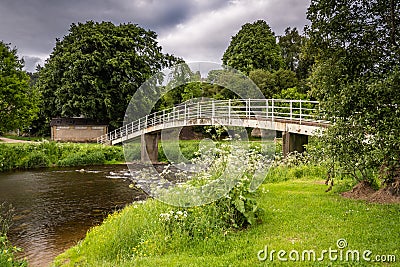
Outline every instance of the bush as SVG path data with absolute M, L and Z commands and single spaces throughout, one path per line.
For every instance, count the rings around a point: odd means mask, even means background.
M 248 150 L 244 149 L 240 145 L 236 146 L 225 142 L 220 142 L 213 148 L 209 149 L 205 147 L 200 149 L 196 157 L 192 159 L 190 164 L 181 167 L 177 166 L 172 175 L 168 165 L 161 174 L 166 180 L 171 179 L 183 182 L 178 186 L 172 188 L 160 186 L 150 193 L 156 195 L 159 200 L 173 205 L 186 207 L 202 205 L 202 210 L 206 213 L 212 213 L 212 216 L 205 216 L 215 224 L 213 227 L 224 229 L 236 228 L 234 229 L 240 229 L 256 223 L 261 211 L 254 199 L 255 193 L 251 189 L 252 175 L 258 167 L 259 161 L 267 164 L 264 157 L 258 152 L 252 149 Z M 243 168 L 232 168 L 226 166 L 239 166 L 238 161 L 242 163 L 248 161 L 248 164 Z M 191 223 L 187 223 L 185 231 L 191 235 L 193 231 Z M 190 214 L 194 211 L 189 208 L 185 208 L 179 211 L 184 211 Z M 142 172 L 143 180 L 149 175 L 145 172 Z M 228 175 L 233 178 L 226 180 L 223 175 Z M 212 204 L 204 205 L 202 204 L 211 202 L 215 200 Z
M 122 147 L 116 146 L 107 146 L 102 148 L 103 153 L 106 161 L 123 161 L 125 160 L 123 152 Z
M 0 171 L 5 171 L 9 170 L 14 169 L 16 168 L 19 161 L 24 152 L 21 153 L 20 149 L 18 149 L 22 147 L 21 146 L 17 146 L 10 144 L 0 144 Z
M 48 157 L 44 152 L 39 151 L 37 152 L 32 152 L 25 157 L 21 159 L 21 160 L 18 165 L 18 167 L 27 169 L 30 168 L 48 167 L 50 165 L 50 161 Z
M 0 144 L 0 172 L 16 169 L 24 169 L 53 166 L 55 165 L 62 166 L 71 166 L 95 164 L 103 164 L 107 161 L 124 161 L 124 156 L 122 147 L 118 146 L 106 146 L 94 144 L 55 143 L 57 142 L 52 142 L 44 141 L 40 143 L 24 144 Z
M 100 151 L 92 151 L 88 152 L 82 152 L 71 154 L 65 158 L 59 161 L 57 165 L 60 166 L 78 166 L 91 165 L 102 164 L 104 163 L 106 159 L 104 154 Z

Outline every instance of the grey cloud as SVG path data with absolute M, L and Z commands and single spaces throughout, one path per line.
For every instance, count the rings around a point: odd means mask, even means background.
M 34 71 L 35 58 L 46 59 L 53 48 L 56 38 L 62 38 L 66 35 L 71 24 L 88 20 L 101 21 L 111 21 L 116 24 L 130 22 L 152 30 L 158 33 L 161 45 L 166 49 L 163 50 L 188 59 L 201 59 L 219 61 L 230 40 L 231 36 L 237 32 L 242 24 L 259 19 L 265 19 L 277 34 L 281 34 L 287 26 L 295 26 L 301 29 L 306 24 L 305 11 L 310 1 L 292 0 L 194 0 L 189 1 L 179 0 L 73 0 L 66 1 L 61 0 L 1 0 L 0 5 L 0 39 L 17 47 L 20 55 L 26 58 L 26 69 Z M 239 5 L 240 9 L 234 9 L 235 5 Z
M 282 35 L 287 27 L 296 27 L 302 33 L 304 26 L 310 22 L 306 18 L 306 11 L 311 1 L 309 0 L 305 1 L 293 0 L 273 0 L 274 3 L 269 10 L 268 14 L 270 25 L 277 35 Z
M 35 71 L 37 66 L 39 65 L 42 66 L 44 65 L 44 60 L 42 58 L 36 57 L 24 56 L 23 58 L 25 65 L 24 69 L 25 69 L 30 72 L 31 72 Z
M 303 1 L 291 0 L 271 0 L 267 1 L 253 0 L 232 1 L 231 4 L 219 10 L 207 11 L 197 15 L 189 20 L 183 25 L 170 30 L 168 33 L 161 36 L 160 41 L 166 52 L 178 54 L 187 60 L 197 60 L 201 59 L 219 62 L 224 52 L 228 46 L 232 36 L 238 32 L 243 24 L 261 19 L 265 20 L 271 27 L 275 34 L 280 35 L 284 33 L 284 29 L 288 27 L 296 27 L 301 31 L 304 26 L 307 22 L 305 13 L 309 3 Z

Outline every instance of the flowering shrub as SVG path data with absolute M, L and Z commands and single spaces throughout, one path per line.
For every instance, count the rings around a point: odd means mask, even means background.
M 208 229 L 220 229 L 220 232 L 225 232 L 230 229 L 240 229 L 256 223 L 259 219 L 262 211 L 259 207 L 255 199 L 256 192 L 252 188 L 253 174 L 263 165 L 270 165 L 270 161 L 267 156 L 262 155 L 258 149 L 246 149 L 241 145 L 231 145 L 225 141 L 212 148 L 200 148 L 197 157 L 193 158 L 190 164 L 181 163 L 175 166 L 176 170 L 171 171 L 173 165 L 167 165 L 160 174 L 161 178 L 168 182 L 174 181 L 174 187 L 160 185 L 152 192 L 156 198 L 168 203 L 182 203 L 179 209 L 160 214 L 160 219 L 169 235 L 175 232 L 184 233 L 191 237 L 205 238 Z M 148 184 L 140 184 L 140 181 L 150 181 L 146 178 L 149 174 L 144 171 L 136 186 L 151 188 Z M 232 165 L 236 166 L 233 172 L 226 169 Z

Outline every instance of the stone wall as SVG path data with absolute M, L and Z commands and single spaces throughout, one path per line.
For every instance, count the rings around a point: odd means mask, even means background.
M 98 137 L 102 135 L 107 133 L 107 126 L 97 125 L 71 125 L 67 126 L 53 125 L 51 128 L 51 136 L 52 140 L 56 141 L 69 142 L 96 142 Z

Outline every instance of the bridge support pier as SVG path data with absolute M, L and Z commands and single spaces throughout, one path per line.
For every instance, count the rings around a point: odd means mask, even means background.
M 308 136 L 306 135 L 298 134 L 287 132 L 283 132 L 282 137 L 282 148 L 283 156 L 285 156 L 291 152 L 292 152 L 296 151 L 301 153 L 305 151 L 305 149 L 304 145 L 309 143 L 308 142 Z
M 158 161 L 158 144 L 159 134 L 157 133 L 147 133 L 141 135 L 141 161 L 145 163 L 157 163 Z

